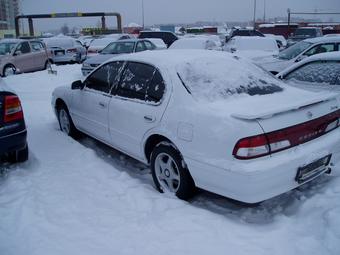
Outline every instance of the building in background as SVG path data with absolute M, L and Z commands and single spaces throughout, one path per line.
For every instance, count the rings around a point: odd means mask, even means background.
M 0 0 L 0 37 L 13 37 L 15 34 L 14 29 L 15 31 L 15 18 L 18 14 L 19 16 L 20 8 L 19 0 Z

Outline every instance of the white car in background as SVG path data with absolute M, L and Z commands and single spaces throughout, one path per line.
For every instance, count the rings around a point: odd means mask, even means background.
M 47 48 L 50 53 L 50 56 L 54 64 L 55 63 L 69 63 L 74 62 L 81 63 L 86 57 L 86 49 L 80 41 L 68 36 L 57 36 L 53 37 L 45 38 L 43 40 Z
M 277 78 L 287 81 L 288 84 L 305 89 L 316 91 L 328 90 L 334 92 L 340 93 L 340 51 L 336 51 L 338 52 L 323 53 L 312 56 L 303 60 L 299 62 L 277 74 Z
M 283 50 L 279 54 L 271 56 L 255 58 L 252 60 L 256 63 L 268 71 L 276 75 L 276 74 L 293 65 L 293 64 L 313 55 L 321 53 L 329 52 L 338 51 L 340 50 L 340 37 L 316 37 L 318 38 L 307 39 L 299 42 Z
M 107 35 L 104 37 L 102 37 L 92 40 L 89 45 L 87 52 L 87 57 L 90 57 L 96 55 L 109 44 L 118 40 L 128 39 L 135 38 L 127 34 L 113 34 L 111 35 Z
M 287 45 L 287 41 L 284 36 L 280 35 L 268 34 L 263 34 L 267 37 L 275 39 L 277 42 L 280 50 L 281 49 L 282 49 L 286 47 Z
M 168 48 L 169 50 L 180 49 L 193 49 L 212 50 L 221 50 L 223 49 L 219 46 L 217 44 L 214 40 L 212 40 L 207 37 L 193 37 L 191 38 L 183 38 L 179 39 L 172 43 L 170 47 Z
M 159 38 L 148 38 L 148 40 L 154 44 L 156 46 L 157 50 L 163 50 L 167 49 L 167 46 L 163 40 Z
M 197 187 L 244 202 L 253 203 L 265 200 L 295 188 L 329 171 L 329 167 L 335 147 L 339 145 L 340 139 L 338 125 L 339 107 L 333 93 L 315 93 L 287 86 L 249 61 L 215 51 L 199 50 L 167 50 L 165 51 L 149 51 L 118 56 L 101 65 L 82 81 L 78 80 L 68 86 L 56 88 L 52 95 L 52 106 L 55 111 L 62 131 L 71 136 L 76 134 L 79 130 L 125 153 L 138 160 L 150 165 L 154 182 L 159 192 L 171 192 L 183 199 L 191 197 Z
M 279 53 L 279 49 L 276 40 L 272 38 L 255 36 L 234 36 L 224 45 L 223 50 L 229 52 L 252 59 L 252 58 L 268 56 L 276 55 Z

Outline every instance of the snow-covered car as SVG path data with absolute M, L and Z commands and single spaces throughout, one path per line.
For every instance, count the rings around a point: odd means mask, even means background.
M 51 59 L 53 63 L 70 63 L 75 62 L 79 63 L 83 61 L 86 57 L 86 49 L 82 44 L 81 42 L 71 37 L 67 36 L 55 36 L 57 37 L 44 38 L 43 40 L 46 45 L 47 49 L 50 53 L 51 55 Z
M 126 54 L 148 50 L 155 50 L 156 46 L 148 40 L 140 39 L 127 39 L 125 40 L 121 40 L 111 43 L 102 50 L 99 54 L 88 59 L 84 61 L 81 69 L 84 76 L 87 75 L 98 66 L 107 60 L 111 58 L 120 54 Z
M 11 39 L 5 39 L 0 41 L 0 76 L 7 76 L 20 73 L 31 72 L 46 69 L 49 65 L 49 57 L 45 49 L 45 45 L 41 41 L 35 40 Z
M 167 46 L 162 39 L 158 38 L 146 38 L 156 46 L 158 50 L 163 50 L 167 49 Z
M 279 49 L 282 49 L 286 47 L 287 45 L 287 41 L 283 35 L 266 34 L 263 34 L 267 37 L 274 38 L 276 41 L 278 45 Z
M 12 162 L 22 162 L 28 160 L 28 155 L 27 132 L 26 127 L 24 119 L 23 111 L 19 97 L 11 89 L 7 87 L 3 80 L 0 77 L 0 160 L 4 159 L 8 160 Z
M 212 50 L 222 50 L 222 48 L 221 47 L 217 45 L 215 41 L 205 37 L 195 37 L 191 38 L 185 38 L 179 39 L 172 43 L 172 44 L 169 48 L 169 50 L 178 49 L 193 49 Z
M 127 34 L 110 34 L 112 35 L 107 35 L 104 37 L 102 37 L 92 40 L 89 45 L 87 52 L 87 57 L 91 57 L 96 55 L 108 45 L 113 42 L 120 40 L 129 39 L 131 38 L 131 36 Z
M 172 32 L 168 31 L 141 31 L 138 37 L 138 38 L 142 39 L 151 38 L 157 38 L 162 39 L 167 46 L 167 49 L 174 41 L 178 40 L 178 39 L 177 35 Z
M 266 37 L 250 36 L 236 36 L 231 39 L 224 45 L 223 50 L 229 52 L 246 57 L 251 58 L 251 59 L 260 57 L 276 55 L 279 53 L 279 49 L 277 43 L 275 39 Z
M 253 58 L 254 62 L 258 64 L 268 71 L 276 75 L 278 73 L 307 57 L 317 54 L 321 53 L 337 51 L 340 49 L 340 37 L 316 37 L 318 38 L 307 39 L 299 42 L 290 47 L 283 50 L 277 55 L 263 57 Z
M 305 89 L 316 91 L 328 90 L 335 92 L 340 93 L 340 52 L 339 51 L 335 52 L 324 53 L 318 54 L 305 59 L 299 62 L 279 73 L 277 75 L 278 78 L 286 81 L 291 85 Z
M 169 50 L 165 51 L 147 51 L 139 53 L 121 55 L 110 60 L 101 65 L 82 81 L 78 80 L 67 86 L 55 88 L 51 102 L 62 131 L 71 136 L 81 131 L 125 153 L 138 160 L 150 165 L 154 182 L 159 192 L 171 192 L 183 199 L 191 197 L 197 187 L 244 202 L 253 203 L 265 200 L 295 188 L 329 171 L 329 165 L 336 147 L 340 141 L 338 122 L 340 110 L 335 95 L 331 93 L 316 93 L 295 88 L 286 85 L 246 59 L 215 51 L 197 50 Z

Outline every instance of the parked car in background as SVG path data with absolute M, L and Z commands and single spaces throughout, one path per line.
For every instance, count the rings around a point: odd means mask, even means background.
M 317 38 L 307 39 L 297 43 L 294 45 L 281 51 L 278 55 L 265 57 L 254 58 L 254 61 L 265 69 L 276 75 L 276 74 L 293 65 L 293 64 L 313 55 L 321 53 L 329 52 L 338 51 L 340 50 L 340 37 L 319 37 Z
M 263 34 L 267 37 L 274 38 L 276 41 L 278 45 L 278 47 L 280 50 L 284 49 L 287 45 L 287 41 L 284 36 L 280 35 L 268 34 Z
M 288 68 L 281 72 L 277 74 L 277 77 L 288 82 L 288 84 L 310 90 L 316 91 L 327 90 L 336 92 L 340 93 L 340 51 L 336 51 L 338 52 L 323 53 L 312 56 L 301 61 Z
M 264 37 L 266 36 L 259 31 L 253 29 L 241 28 L 235 28 L 237 29 L 232 29 L 229 34 L 226 38 L 226 42 L 227 42 L 232 38 L 236 36 L 245 36 L 249 37 L 250 36 Z
M 287 86 L 283 83 L 249 61 L 216 51 L 196 50 L 168 50 L 164 51 L 149 51 L 132 54 L 125 54 L 113 58 L 97 68 L 83 81 L 78 80 L 68 86 L 56 88 L 52 95 L 52 103 L 62 131 L 68 135 L 75 135 L 79 130 L 151 166 L 152 175 L 155 185 L 160 192 L 168 191 L 183 199 L 188 199 L 193 195 L 197 187 L 244 202 L 253 203 L 265 200 L 295 188 L 316 178 L 329 171 L 329 165 L 340 140 L 338 125 L 339 113 L 339 106 L 334 94 L 324 93 L 315 93 Z M 319 127 L 316 133 L 315 126 Z
M 279 49 L 277 43 L 275 39 L 266 37 L 248 36 L 236 36 L 231 39 L 224 45 L 223 50 L 229 52 L 234 53 L 238 55 L 250 58 L 254 58 L 268 56 L 276 55 L 279 53 Z
M 113 57 L 122 54 L 127 54 L 135 52 L 139 52 L 147 50 L 154 50 L 157 48 L 151 41 L 143 39 L 127 39 L 125 40 L 121 40 L 111 43 L 102 50 L 99 54 L 88 59 L 84 61 L 81 69 L 83 75 L 87 75 L 98 66 Z
M 53 63 L 75 63 L 73 62 L 81 63 L 86 57 L 86 49 L 82 44 L 80 41 L 68 36 L 55 36 L 57 37 L 44 38 L 43 40 L 46 45 L 47 49 L 50 53 L 51 55 L 51 59 Z
M 129 39 L 133 36 L 131 36 L 127 34 L 111 34 L 113 35 L 109 35 L 92 40 L 88 48 L 87 53 L 87 57 L 91 57 L 96 55 L 103 49 L 108 45 L 111 43 L 120 40 Z
M 169 50 L 176 49 L 193 49 L 212 50 L 222 50 L 222 48 L 221 47 L 217 45 L 215 41 L 210 39 L 206 37 L 194 37 L 190 38 L 182 38 L 178 40 L 175 41 L 169 48 Z
M 20 73 L 29 72 L 46 69 L 49 64 L 49 58 L 47 53 L 43 42 L 36 40 L 10 39 L 4 39 L 0 41 L 0 76 L 6 76 Z
M 177 40 L 178 40 L 178 38 L 173 32 L 165 31 L 141 31 L 138 37 L 138 38 L 142 39 L 151 38 L 157 38 L 162 39 L 167 46 L 169 48 L 171 44 Z
M 323 34 L 321 28 L 317 27 L 300 27 L 295 30 L 292 36 L 289 37 L 287 41 L 287 47 L 289 47 L 298 42 L 306 39 L 311 38 L 319 37 L 323 36 Z
M 28 160 L 28 153 L 27 134 L 26 127 L 24 119 L 23 111 L 20 100 L 16 93 L 9 89 L 0 77 L 0 160 L 8 160 L 12 162 L 22 162 Z
M 154 44 L 157 48 L 158 50 L 162 50 L 167 49 L 167 46 L 162 39 L 156 38 L 147 38 L 147 40 L 148 40 Z

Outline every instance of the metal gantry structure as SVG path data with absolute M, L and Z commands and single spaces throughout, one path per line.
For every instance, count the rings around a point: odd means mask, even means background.
M 58 13 L 42 14 L 24 15 L 20 15 L 16 16 L 15 21 L 15 25 L 16 37 L 20 37 L 20 25 L 19 21 L 23 19 L 28 19 L 29 31 L 30 36 L 34 36 L 34 30 L 33 19 L 59 18 L 69 18 L 90 17 L 101 17 L 101 19 L 102 29 L 106 29 L 106 24 L 105 17 L 108 16 L 115 16 L 117 20 L 117 28 L 116 32 L 121 34 L 122 30 L 122 19 L 120 13 L 114 12 L 91 12 L 87 13 L 77 12 L 74 12 L 70 13 Z

